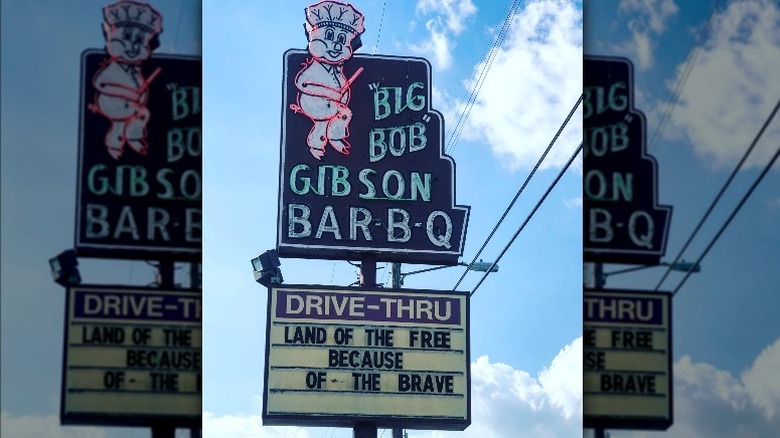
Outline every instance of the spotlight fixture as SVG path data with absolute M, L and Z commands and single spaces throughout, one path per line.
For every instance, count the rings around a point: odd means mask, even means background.
M 268 288 L 272 284 L 278 284 L 283 283 L 283 278 L 281 270 L 279 269 L 280 263 L 276 250 L 268 250 L 251 260 L 254 272 L 255 281 Z
M 50 259 L 49 263 L 53 279 L 57 283 L 64 287 L 67 287 L 71 285 L 76 285 L 81 283 L 81 277 L 78 268 L 78 262 L 75 251 L 71 249 L 63 252 L 55 257 Z

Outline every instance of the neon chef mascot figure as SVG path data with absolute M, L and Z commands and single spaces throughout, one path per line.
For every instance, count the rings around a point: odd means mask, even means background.
M 298 103 L 290 106 L 295 112 L 301 112 L 310 118 L 314 125 L 307 137 L 307 144 L 312 155 L 319 160 L 325 153 L 325 148 L 328 144 L 343 155 L 348 155 L 350 146 L 346 139 L 349 135 L 348 126 L 352 116 L 352 112 L 347 105 L 350 97 L 350 85 L 360 71 L 356 72 L 348 82 L 343 70 L 343 65 L 361 45 L 359 36 L 364 30 L 362 13 L 349 4 L 332 0 L 325 0 L 307 7 L 305 27 L 308 39 L 308 50 L 312 57 L 305 63 L 294 81 L 299 92 Z
M 96 89 L 96 104 L 89 107 L 110 120 L 111 124 L 104 141 L 110 156 L 116 159 L 120 159 L 125 145 L 141 155 L 147 155 L 146 128 L 150 113 L 146 106 L 149 95 L 147 87 L 159 70 L 155 71 L 148 79 L 143 77 L 140 64 L 149 57 L 158 44 L 156 36 L 162 31 L 162 16 L 149 5 L 128 0 L 121 0 L 103 8 L 103 30 L 106 41 L 106 51 L 111 59 L 94 75 L 93 84 Z

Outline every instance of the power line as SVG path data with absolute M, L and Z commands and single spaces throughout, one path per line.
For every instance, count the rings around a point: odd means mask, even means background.
M 497 53 L 498 46 L 503 42 L 504 38 L 514 16 L 516 0 L 510 4 L 509 10 L 502 26 L 497 35 L 495 40 L 486 51 L 482 59 L 485 60 L 482 69 L 473 86 L 466 99 L 465 108 L 458 119 L 452 136 L 446 149 L 446 153 L 451 153 L 457 144 L 466 122 L 469 116 L 474 103 L 488 72 Z M 462 103 L 459 109 L 464 107 Z
M 466 101 L 465 108 L 458 119 L 452 136 L 446 148 L 446 153 L 450 154 L 456 147 L 474 103 L 495 57 L 498 52 L 498 48 L 504 40 L 513 19 L 518 1 L 513 0 L 503 24 L 495 40 L 483 56 L 484 63 L 481 71 L 470 92 Z M 465 107 L 462 103 L 459 109 Z
M 476 261 L 494 235 L 498 228 L 505 218 L 547 155 L 569 121 L 584 98 L 582 93 L 578 100 L 572 108 L 564 121 L 533 168 L 496 224 L 473 259 L 468 265 L 459 279 L 453 288 L 454 291 L 460 284 L 465 277 L 471 267 Z
M 486 278 L 489 273 L 497 264 L 533 216 L 566 171 L 570 166 L 573 161 L 582 149 L 583 144 L 582 141 L 551 184 L 547 189 L 525 220 L 504 248 L 496 259 L 486 271 L 478 283 L 471 292 L 469 296 L 473 296 L 476 291 Z
M 726 221 L 718 231 L 714 237 L 696 261 L 694 266 L 700 263 L 722 234 L 742 207 L 752 193 L 780 156 L 780 145 L 778 145 L 778 149 L 757 178 L 732 212 Z M 687 280 L 692 272 L 692 269 L 689 269 L 685 276 L 672 293 L 672 297 L 676 294 Z
M 780 108 L 780 99 L 774 108 L 755 136 L 752 142 L 741 158 L 739 162 L 722 187 L 717 195 L 710 204 L 707 210 L 673 261 L 669 266 L 661 279 L 655 287 L 655 291 L 658 291 L 660 287 L 671 271 L 673 266 L 677 263 L 696 235 L 700 230 L 702 226 L 731 183 L 738 172 L 741 168 L 771 122 Z M 688 270 L 689 275 L 696 263 Z
M 375 48 L 373 54 L 377 54 L 378 52 L 378 48 L 381 35 L 386 8 L 387 2 L 388 1 L 384 0 L 383 5 L 382 13 L 380 19 L 377 36 Z
M 707 32 L 718 8 L 720 0 L 715 1 L 705 24 L 697 36 L 695 44 L 690 56 L 687 60 L 681 76 L 675 87 L 671 104 L 667 108 L 652 135 L 648 144 L 648 152 L 659 137 L 669 119 L 671 113 L 678 102 L 683 88 L 687 81 L 700 51 L 704 36 Z

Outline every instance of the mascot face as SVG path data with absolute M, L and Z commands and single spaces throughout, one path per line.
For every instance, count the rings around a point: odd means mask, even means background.
M 309 33 L 309 38 L 308 51 L 318 60 L 330 64 L 341 64 L 352 56 L 352 51 L 351 44 L 356 35 L 338 27 L 325 26 L 313 28 Z
M 122 26 L 109 28 L 106 35 L 106 48 L 109 55 L 116 60 L 125 63 L 134 64 L 139 63 L 149 58 L 152 52 L 150 45 L 152 34 L 140 28 L 132 26 Z

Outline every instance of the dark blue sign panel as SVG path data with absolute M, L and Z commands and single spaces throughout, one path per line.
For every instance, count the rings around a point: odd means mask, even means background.
M 161 294 L 156 290 L 149 293 L 137 292 L 132 294 L 107 290 L 87 290 L 74 288 L 73 297 L 74 317 L 86 320 L 103 320 L 108 319 L 131 322 L 168 321 L 201 323 L 201 308 L 200 297 L 195 298 L 179 294 Z
M 657 164 L 655 158 L 646 154 L 646 122 L 644 114 L 633 107 L 633 68 L 629 59 L 586 56 L 584 62 L 584 123 L 585 151 L 583 184 L 584 200 L 583 221 L 584 261 L 638 264 L 658 264 L 666 249 L 668 227 L 671 215 L 671 207 L 657 204 Z
M 672 322 L 671 294 L 667 292 L 624 290 L 583 290 L 583 426 L 587 428 L 608 429 L 606 428 L 665 430 L 673 424 Z
M 417 304 L 416 297 L 410 297 L 406 295 L 366 295 L 356 298 L 350 298 L 338 292 L 320 292 L 298 291 L 292 292 L 279 290 L 276 312 L 276 318 L 299 318 L 313 306 L 323 307 L 324 311 L 319 314 L 310 317 L 326 320 L 342 319 L 351 321 L 380 322 L 415 322 L 416 313 L 410 310 Z M 426 314 L 435 315 L 436 322 L 443 325 L 457 325 L 461 323 L 460 298 L 434 297 L 426 299 Z
M 431 71 L 429 62 L 419 58 L 355 55 L 340 65 L 321 64 L 305 50 L 288 50 L 284 56 L 284 69 L 277 249 L 280 256 L 310 258 L 357 259 L 366 253 L 375 254 L 378 260 L 411 263 L 456 264 L 464 246 L 469 207 L 455 204 L 455 162 L 443 153 L 444 119 L 431 105 Z
M 664 301 L 661 297 L 625 296 L 612 296 L 606 295 L 597 297 L 586 297 L 584 303 L 584 321 L 595 323 L 603 322 L 616 323 L 657 325 L 663 324 L 663 311 L 662 306 Z
M 82 54 L 78 182 L 75 245 L 79 256 L 113 258 L 157 258 L 174 255 L 180 260 L 199 260 L 201 252 L 202 221 L 201 204 L 201 61 L 199 57 L 155 55 L 139 64 L 127 64 L 101 50 L 91 49 Z

